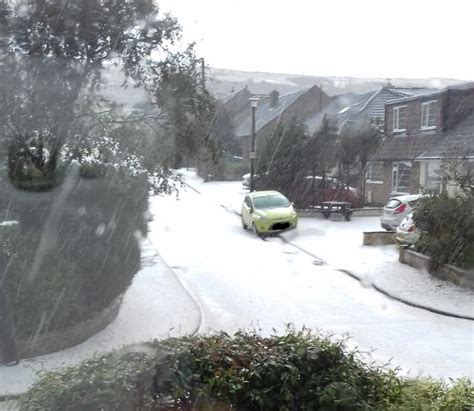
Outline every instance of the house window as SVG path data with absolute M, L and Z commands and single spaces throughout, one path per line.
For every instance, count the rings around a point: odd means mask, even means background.
M 407 106 L 398 106 L 393 108 L 393 131 L 396 132 L 401 132 L 406 130 L 407 110 Z
M 381 162 L 370 162 L 372 163 L 368 163 L 367 168 L 366 177 L 366 181 L 370 183 L 383 183 L 383 163 Z
M 442 187 L 442 173 L 441 166 L 439 161 L 430 161 L 426 163 L 426 175 L 425 190 L 428 192 L 440 192 Z
M 410 194 L 411 179 L 412 169 L 412 164 L 409 162 L 399 162 L 393 163 L 392 174 L 392 193 L 405 193 Z
M 434 109 L 434 104 L 438 101 L 434 100 L 433 101 L 423 102 L 421 105 L 421 129 L 423 130 L 427 130 L 436 128 L 436 123 Z

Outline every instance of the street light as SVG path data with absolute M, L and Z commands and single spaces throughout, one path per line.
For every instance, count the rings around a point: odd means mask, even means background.
M 250 162 L 250 192 L 254 191 L 254 185 L 255 163 L 256 155 L 255 150 L 256 128 L 256 124 L 255 115 L 258 104 L 259 99 L 254 96 L 249 99 L 251 103 L 252 113 L 252 135 L 250 155 L 249 154 Z

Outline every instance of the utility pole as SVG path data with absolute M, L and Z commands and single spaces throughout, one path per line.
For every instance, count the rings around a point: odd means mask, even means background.
M 206 87 L 206 81 L 205 64 L 205 59 L 203 58 L 201 58 L 201 66 L 202 88 L 205 89 Z
M 253 97 L 249 99 L 251 103 L 252 115 L 252 133 L 251 148 L 249 156 L 250 160 L 250 190 L 252 193 L 255 189 L 254 185 L 255 171 L 255 163 L 256 155 L 255 150 L 256 128 L 256 120 L 255 116 L 256 112 L 256 109 L 258 105 L 258 97 Z

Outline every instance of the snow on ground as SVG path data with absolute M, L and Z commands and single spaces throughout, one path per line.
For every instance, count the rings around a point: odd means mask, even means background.
M 25 391 L 37 378 L 37 371 L 58 369 L 77 364 L 84 359 L 128 344 L 186 334 L 196 331 L 224 330 L 230 332 L 243 328 L 260 328 L 262 332 L 283 331 L 287 323 L 319 329 L 341 336 L 348 332 L 353 338 L 352 343 L 365 351 L 376 349 L 371 357 L 381 364 L 393 357 L 393 364 L 402 367 L 403 372 L 412 376 L 425 375 L 448 377 L 474 376 L 473 358 L 474 322 L 449 318 L 410 307 L 388 299 L 370 287 L 370 283 L 388 278 L 409 296 L 426 298 L 418 293 L 418 284 L 426 287 L 425 280 L 443 284 L 437 287 L 438 300 L 455 299 L 461 304 L 473 303 L 443 282 L 426 277 L 427 273 L 409 272 L 398 268 L 394 277 L 392 267 L 396 267 L 396 250 L 392 247 L 361 247 L 363 229 L 378 229 L 377 218 L 355 218 L 349 223 L 316 219 L 301 219 L 298 230 L 284 235 L 290 241 L 326 261 L 328 266 L 315 265 L 315 258 L 278 238 L 262 241 L 249 232 L 243 231 L 234 210 L 239 210 L 245 191 L 239 182 L 205 184 L 190 171 L 183 170 L 185 179 L 199 194 L 189 188 L 176 197 L 155 197 L 150 201 L 154 220 L 150 225 L 149 242 L 143 242 L 144 265 L 126 294 L 118 317 L 109 327 L 78 346 L 52 354 L 21 361 L 19 365 L 11 367 L 0 366 L 0 395 L 17 394 Z M 332 268 L 346 268 L 371 280 L 358 282 Z M 178 276 L 179 281 L 156 252 L 155 248 Z M 334 244 L 349 251 L 342 254 Z M 200 303 L 198 308 L 188 292 Z
M 435 278 L 426 271 L 420 270 L 398 261 L 398 249 L 396 245 L 367 246 L 362 245 L 363 231 L 375 231 L 380 230 L 380 217 L 353 217 L 350 222 L 342 221 L 335 216 L 334 220 L 325 220 L 321 218 L 301 218 L 297 231 L 282 234 L 288 241 L 317 255 L 334 268 L 347 270 L 359 277 L 367 286 L 374 285 L 398 297 L 413 303 L 456 314 L 474 317 L 474 290 L 459 287 L 449 282 Z
M 353 217 L 349 223 L 336 214 L 329 221 L 321 217 L 300 218 L 298 229 L 282 235 L 285 239 L 315 255 L 334 268 L 348 270 L 359 278 L 368 286 L 374 285 L 395 296 L 416 304 L 455 314 L 474 317 L 474 290 L 459 287 L 449 282 L 435 278 L 426 271 L 420 270 L 398 261 L 398 249 L 396 245 L 367 246 L 362 245 L 364 231 L 380 231 L 380 217 Z M 205 183 L 191 170 L 183 170 L 183 176 L 188 183 L 206 196 L 227 209 L 239 213 L 243 198 L 248 191 L 238 182 L 217 182 Z
M 156 218 L 151 224 L 150 239 L 202 307 L 204 320 L 199 331 L 222 330 L 231 332 L 241 328 L 256 327 L 267 333 L 274 329 L 282 331 L 287 323 L 319 329 L 339 335 L 349 333 L 357 345 L 364 351 L 376 349 L 372 358 L 381 364 L 393 357 L 393 364 L 401 366 L 404 372 L 412 376 L 429 375 L 436 377 L 450 377 L 473 376 L 472 358 L 474 330 L 473 322 L 445 317 L 390 300 L 363 282 L 359 282 L 327 265 L 316 265 L 315 258 L 276 237 L 263 241 L 242 229 L 234 208 L 239 205 L 245 192 L 238 183 L 205 183 L 187 171 L 185 177 L 187 182 L 202 194 L 188 188 L 177 197 L 157 197 L 152 200 L 151 207 Z M 338 256 L 328 253 L 320 256 L 328 260 Z M 348 227 L 351 223 L 328 222 L 326 223 Z M 315 245 L 326 243 L 314 236 Z M 340 257 L 340 262 L 351 263 L 345 258 Z M 361 234 L 357 234 L 358 244 L 362 241 Z M 316 247 L 315 254 L 319 256 L 320 247 Z
M 142 246 L 143 254 L 143 267 L 135 277 L 131 286 L 126 293 L 119 314 L 112 324 L 83 343 L 65 350 L 21 361 L 18 365 L 7 367 L 0 364 L 0 396 L 21 394 L 27 390 L 38 377 L 37 372 L 42 371 L 49 371 L 75 365 L 84 359 L 90 358 L 97 353 L 103 353 L 120 348 L 125 345 L 192 333 L 200 326 L 200 313 L 194 302 L 179 283 L 174 274 L 158 255 L 156 251 L 148 241 L 144 241 Z

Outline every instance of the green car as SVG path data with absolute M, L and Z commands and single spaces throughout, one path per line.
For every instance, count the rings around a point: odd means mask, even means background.
M 276 233 L 297 228 L 298 215 L 289 200 L 282 194 L 276 191 L 258 191 L 250 193 L 246 196 L 242 205 L 241 216 L 242 228 L 247 229 L 252 228 L 257 235 L 263 235 Z

